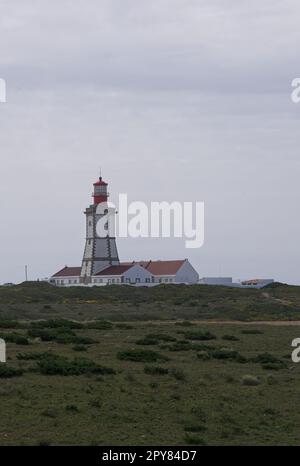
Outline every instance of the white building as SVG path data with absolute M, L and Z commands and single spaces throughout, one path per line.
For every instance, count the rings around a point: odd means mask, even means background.
M 246 280 L 239 282 L 233 282 L 232 277 L 204 277 L 200 279 L 199 280 L 199 284 L 204 285 L 217 285 L 242 288 L 262 288 L 267 285 L 274 282 L 274 280 L 272 279 L 258 279 Z
M 153 286 L 161 284 L 194 284 L 198 283 L 198 274 L 186 258 L 185 260 L 163 261 L 146 261 L 127 263 L 122 263 L 118 265 L 113 265 L 106 268 L 92 276 L 88 286 L 119 285 L 123 284 L 139 286 Z M 87 286 L 80 279 L 81 267 L 65 267 L 51 277 L 50 282 L 57 286 Z
M 204 277 L 200 279 L 199 280 L 199 284 L 208 285 L 215 285 L 232 286 L 233 282 L 232 277 Z
M 181 260 L 159 261 L 145 261 L 121 263 L 120 264 L 115 237 L 110 236 L 108 223 L 103 235 L 98 235 L 96 226 L 98 222 L 107 212 L 106 208 L 108 199 L 107 184 L 101 177 L 94 185 L 94 194 L 93 192 L 94 203 L 85 210 L 86 220 L 86 241 L 82 263 L 81 267 L 70 267 L 66 266 L 51 277 L 50 282 L 57 286 L 100 286 L 112 284 L 125 284 L 139 286 L 152 286 L 160 284 L 177 284 L 181 283 L 190 284 L 194 284 L 198 283 L 199 278 L 198 274 L 187 259 Z
M 272 279 L 261 279 L 255 278 L 257 279 L 253 279 L 241 281 L 241 283 L 242 287 L 243 287 L 262 288 L 274 282 L 274 280 Z

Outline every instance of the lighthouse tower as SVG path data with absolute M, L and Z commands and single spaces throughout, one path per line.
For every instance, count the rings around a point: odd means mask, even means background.
M 97 231 L 97 222 L 103 217 L 107 211 L 105 209 L 99 209 L 99 204 L 107 202 L 109 194 L 108 195 L 107 188 L 108 184 L 100 176 L 99 180 L 93 184 L 94 188 L 93 197 L 94 203 L 85 210 L 86 220 L 86 241 L 81 270 L 81 282 L 87 284 L 91 282 L 91 276 L 112 265 L 119 265 L 119 260 L 115 237 L 111 237 L 109 234 L 109 229 L 107 229 L 107 234 L 103 234 L 103 236 L 98 236 Z M 102 211 L 100 214 L 98 210 Z

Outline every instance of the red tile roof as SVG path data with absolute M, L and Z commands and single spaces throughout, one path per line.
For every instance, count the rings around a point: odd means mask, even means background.
M 100 276 L 99 275 L 105 276 L 103 275 L 121 275 L 133 266 L 135 264 L 129 263 L 131 264 L 124 264 L 112 266 L 110 266 L 99 272 L 94 275 Z
M 149 261 L 128 262 L 124 262 L 119 265 L 110 266 L 94 275 L 100 276 L 99 275 L 105 276 L 108 275 L 121 275 L 132 267 L 137 264 L 148 270 L 151 274 L 156 275 L 175 275 L 183 264 L 184 264 L 185 260 L 181 260 L 163 261 L 164 260 L 153 261 L 149 260 Z M 54 277 L 59 277 L 80 276 L 81 272 L 81 267 L 65 267 L 52 276 Z
M 71 267 L 65 266 L 63 269 L 53 275 L 53 277 L 66 277 L 70 276 L 71 277 L 76 276 L 80 276 L 81 272 L 81 267 Z
M 122 263 L 122 264 L 127 265 L 132 264 L 130 265 L 138 264 L 148 270 L 151 274 L 156 275 L 175 275 L 183 264 L 184 264 L 185 260 L 181 260 L 165 261 L 161 260 L 155 261 L 148 260 L 150 261 L 143 261 Z

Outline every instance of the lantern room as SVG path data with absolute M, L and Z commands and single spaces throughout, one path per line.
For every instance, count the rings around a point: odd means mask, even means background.
M 93 184 L 94 188 L 93 199 L 94 197 L 94 204 L 98 204 L 104 202 L 106 202 L 108 198 L 107 188 L 108 184 L 104 181 L 103 181 L 101 176 L 100 176 L 98 181 Z

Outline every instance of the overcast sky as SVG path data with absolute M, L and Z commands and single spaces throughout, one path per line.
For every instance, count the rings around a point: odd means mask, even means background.
M 0 282 L 24 280 L 24 264 L 29 265 L 29 278 L 48 277 L 66 265 L 81 265 L 85 233 L 84 209 L 91 201 L 92 183 L 97 179 L 100 165 L 113 200 L 117 201 L 119 193 L 127 193 L 129 200 L 205 201 L 205 245 L 199 249 L 186 249 L 182 239 L 123 239 L 118 241 L 120 260 L 189 258 L 201 276 L 227 275 L 237 278 L 273 277 L 277 280 L 300 284 L 299 145 L 300 104 L 291 103 L 291 80 L 299 76 L 300 10 L 299 0 L 81 0 L 0 0 L 0 77 L 7 81 L 7 104 L 0 104 L 1 159 L 0 208 L 1 215 L 0 250 Z

